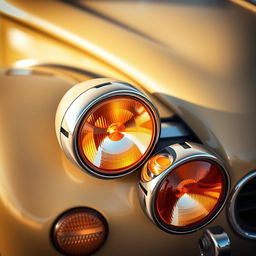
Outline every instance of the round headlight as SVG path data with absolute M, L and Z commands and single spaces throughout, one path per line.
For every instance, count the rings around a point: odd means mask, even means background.
M 222 165 L 217 157 L 210 153 L 201 146 L 197 144 L 190 143 L 185 147 L 179 144 L 176 144 L 166 148 L 148 161 L 142 171 L 140 184 L 141 190 L 140 190 L 143 206 L 151 219 L 162 229 L 168 232 L 177 233 L 186 233 L 194 231 L 204 226 L 217 216 L 223 205 L 227 195 L 227 191 L 229 187 L 229 183 L 227 174 Z M 161 161 L 154 161 L 155 156 Z M 156 168 L 161 171 L 156 172 Z
M 56 117 L 56 129 L 60 144 L 68 157 L 72 160 L 81 168 L 96 176 L 103 178 L 116 178 L 127 174 L 135 170 L 144 163 L 152 151 L 158 139 L 160 131 L 160 125 L 158 113 L 155 107 L 147 96 L 129 84 L 107 79 L 95 79 L 80 84 L 74 87 L 66 93 L 59 105 Z

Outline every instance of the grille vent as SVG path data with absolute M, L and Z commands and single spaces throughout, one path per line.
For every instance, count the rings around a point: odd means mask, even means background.
M 256 239 L 256 171 L 254 171 L 241 180 L 236 187 L 235 190 L 231 205 L 231 220 L 235 230 L 241 235 L 248 238 Z

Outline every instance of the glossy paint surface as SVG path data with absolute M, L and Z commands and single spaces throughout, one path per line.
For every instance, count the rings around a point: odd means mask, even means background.
M 12 65 L 16 60 L 27 58 L 60 62 L 93 70 L 108 76 L 136 83 L 156 95 L 169 110 L 173 111 L 187 123 L 205 145 L 221 157 L 229 170 L 232 186 L 247 173 L 256 169 L 255 139 L 255 71 L 256 19 L 254 13 L 233 3 L 220 1 L 122 1 L 91 1 L 89 8 L 98 11 L 100 15 L 58 1 L 8 1 L 12 8 L 5 8 L 3 12 L 4 57 L 1 61 L 2 65 Z M 201 231 L 192 234 L 181 236 L 167 234 L 156 227 L 146 218 L 139 205 L 136 192 L 139 173 L 118 180 L 102 181 L 84 174 L 67 160 L 57 144 L 54 128 L 54 116 L 59 101 L 66 91 L 77 82 L 41 76 L 27 79 L 23 76 L 14 77 L 6 76 L 0 83 L 1 139 L 1 212 L 0 249 L 3 256 L 30 255 L 58 255 L 49 241 L 49 230 L 56 217 L 64 210 L 76 206 L 92 206 L 108 217 L 111 229 L 109 240 L 96 255 L 136 255 L 139 249 L 141 255 L 178 255 L 185 256 L 198 254 L 198 241 Z M 232 255 L 255 255 L 255 242 L 242 239 L 229 226 L 224 209 L 211 225 L 221 225 L 232 239 Z M 23 39 L 29 37 L 29 47 L 22 46 Z M 120 239 L 120 234 L 125 234 L 126 240 Z M 24 32 L 13 35 L 12 30 Z M 118 21 L 104 18 L 102 14 Z
M 155 238 L 151 233 L 158 237 L 162 253 L 168 253 L 170 239 L 169 235 L 152 225 L 142 211 L 137 194 L 137 189 L 139 177 L 139 172 L 114 180 L 104 180 L 93 177 L 83 172 L 69 160 L 61 149 L 56 138 L 54 121 L 57 107 L 64 94 L 74 85 L 74 81 L 38 72 L 30 75 L 12 75 L 8 72 L 1 71 L 0 82 L 1 87 L 0 98 L 0 137 L 1 141 L 0 152 L 1 197 L 0 206 L 0 250 L 3 255 L 11 256 L 22 255 L 60 255 L 53 246 L 50 237 L 52 226 L 60 214 L 74 207 L 87 207 L 96 209 L 105 217 L 109 225 L 109 233 L 107 241 L 102 248 L 94 255 L 130 255 L 137 251 L 142 237 L 146 237 L 152 246 L 140 248 L 141 253 L 147 255 L 153 250 Z M 120 239 L 121 233 L 125 239 Z

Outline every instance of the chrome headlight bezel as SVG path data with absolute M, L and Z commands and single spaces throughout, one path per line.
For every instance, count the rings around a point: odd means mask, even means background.
M 133 86 L 127 83 L 106 78 L 100 78 L 87 81 L 81 83 L 72 88 L 65 94 L 60 103 L 56 115 L 56 132 L 58 139 L 60 145 L 67 157 L 75 163 L 79 168 L 96 177 L 106 179 L 118 178 L 129 174 L 137 170 L 148 159 L 159 139 L 161 126 L 159 114 L 156 108 L 149 97 Z M 117 96 L 127 96 L 132 97 L 144 103 L 150 110 L 152 114 L 154 123 L 155 131 L 154 137 L 149 149 L 141 161 L 131 168 L 122 172 L 116 173 L 104 173 L 97 171 L 94 167 L 94 169 L 85 162 L 78 151 L 78 144 L 77 140 L 79 128 L 86 114 L 96 105 L 102 101 Z
M 221 160 L 214 154 L 209 151 L 203 146 L 199 144 L 195 143 L 187 143 L 174 144 L 167 147 L 157 153 L 158 154 L 162 153 L 171 155 L 173 161 L 171 165 L 165 170 L 158 175 L 153 177 L 151 181 L 145 181 L 141 177 L 139 187 L 139 196 L 142 208 L 151 221 L 155 224 L 161 229 L 169 233 L 178 234 L 185 234 L 193 232 L 198 230 L 204 227 L 217 217 L 223 208 L 226 202 L 230 188 L 230 181 L 228 173 L 226 168 Z M 178 228 L 170 227 L 163 222 L 158 215 L 156 211 L 156 197 L 160 186 L 162 182 L 167 176 L 171 172 L 178 167 L 187 162 L 193 161 L 194 160 L 205 160 L 213 163 L 219 166 L 222 171 L 225 181 L 224 195 L 223 196 L 218 203 L 216 208 L 211 215 L 207 217 L 205 221 L 201 222 L 196 225 L 192 227 L 186 228 Z M 146 169 L 147 162 L 144 167 Z

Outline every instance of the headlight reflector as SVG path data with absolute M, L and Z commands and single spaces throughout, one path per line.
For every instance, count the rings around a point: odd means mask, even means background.
M 78 145 L 79 151 L 83 159 L 93 168 L 103 173 L 119 173 L 131 168 L 137 164 L 149 150 L 155 136 L 155 131 L 156 129 L 154 119 L 150 110 L 144 103 L 137 99 L 127 96 L 115 96 L 101 102 L 96 106 L 92 108 L 84 118 L 78 133 Z
M 185 163 L 179 166 L 169 173 L 159 186 L 159 188 L 156 199 L 156 204 L 157 214 L 165 224 L 175 227 L 192 227 L 203 221 L 215 210 L 220 198 L 222 198 L 224 191 L 224 177 L 220 168 L 215 163 L 203 160 L 193 160 Z

